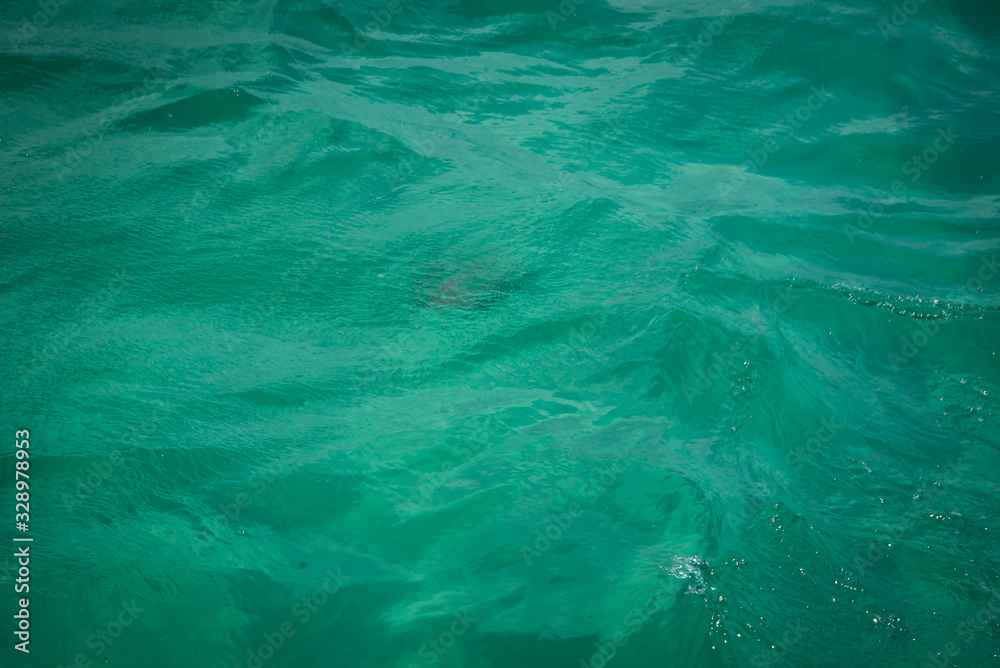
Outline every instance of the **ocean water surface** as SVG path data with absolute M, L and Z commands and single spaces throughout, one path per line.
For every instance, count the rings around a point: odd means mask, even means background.
M 3 444 L 0 454 L 8 556 L 30 541 L 30 654 L 17 650 L 17 557 L 2 561 L 3 666 L 501 668 L 996 666 L 1000 660 L 1000 427 L 1000 222 L 1000 5 L 984 0 L 769 0 L 361 0 L 27 2 L 0 3 L 0 154 Z M 31 462 L 28 531 L 15 528 L 15 475 L 20 461 Z M 30 433 L 30 458 L 17 459 L 22 429 Z

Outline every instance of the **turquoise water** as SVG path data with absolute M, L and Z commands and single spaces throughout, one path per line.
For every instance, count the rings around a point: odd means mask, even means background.
M 998 511 L 999 280 L 1000 7 L 987 1 L 837 2 L 456 1 L 77 3 L 3 2 L 0 41 L 4 447 L 0 449 L 7 539 L 30 536 L 30 656 L 14 649 L 16 557 L 3 562 L 4 666 L 322 667 L 937 666 L 997 666 L 1000 640 L 1000 553 Z M 30 530 L 15 530 L 15 463 L 30 462 Z M 16 460 L 15 430 L 30 431 L 30 459 Z

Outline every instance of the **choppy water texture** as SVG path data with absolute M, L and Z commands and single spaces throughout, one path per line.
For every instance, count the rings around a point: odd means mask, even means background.
M 807 2 L 581 0 L 172 2 L 56 2 L 45 13 L 36 2 L 3 2 L 0 38 L 3 211 L 3 506 L 13 518 L 14 429 L 31 430 L 32 656 L 14 652 L 8 616 L 3 665 L 380 667 L 991 666 L 1000 654 L 998 510 L 998 249 L 1000 9 L 993 1 Z M 2 585 L 5 615 L 14 613 L 11 558 Z

